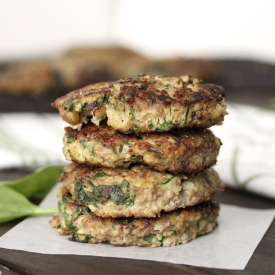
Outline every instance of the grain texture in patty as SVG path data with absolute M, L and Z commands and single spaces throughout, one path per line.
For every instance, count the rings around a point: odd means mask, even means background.
M 195 78 L 194 79 L 188 76 L 172 77 L 164 77 L 158 76 L 154 77 L 144 74 L 139 76 L 125 78 L 112 83 L 108 82 L 91 85 L 74 91 L 56 100 L 51 106 L 58 108 L 63 119 L 75 128 L 80 128 L 82 124 L 92 122 L 98 125 L 107 118 L 107 124 L 115 129 L 125 133 L 132 132 L 151 132 L 155 131 L 164 132 L 174 128 L 193 127 L 209 127 L 223 122 L 226 107 L 223 105 L 224 97 L 224 91 L 221 87 L 211 84 L 202 82 Z
M 155 217 L 163 211 L 171 211 L 177 208 L 181 208 L 194 205 L 210 199 L 214 195 L 220 193 L 224 190 L 224 185 L 216 172 L 211 168 L 196 174 L 188 175 L 180 174 L 162 173 L 151 170 L 144 166 L 134 166 L 130 169 L 92 168 L 79 164 L 73 163 L 64 168 L 60 181 L 70 192 L 77 203 L 85 205 L 98 216 L 115 218 L 122 217 Z
M 193 173 L 198 172 L 215 164 L 220 148 L 220 140 L 214 136 L 210 130 L 198 128 L 192 129 L 186 129 L 179 131 L 160 133 L 141 134 L 137 135 L 133 134 L 127 135 L 121 133 L 106 125 L 98 126 L 90 124 L 83 127 L 80 131 L 67 127 L 65 129 L 63 152 L 66 159 L 95 166 L 100 166 L 114 168 L 126 168 L 135 163 L 144 164 L 149 166 L 158 171 L 169 171 L 173 173 Z
M 151 247 L 170 246 L 174 246 L 182 243 L 186 243 L 200 235 L 206 234 L 212 231 L 217 225 L 217 219 L 219 212 L 219 205 L 209 201 L 195 206 L 177 210 L 167 213 L 162 213 L 158 218 L 122 218 L 118 219 L 98 217 L 87 208 L 74 202 L 64 186 L 59 193 L 59 214 L 52 219 L 51 224 L 53 227 L 58 228 L 58 232 L 64 235 L 69 234 L 72 241 L 84 242 L 93 244 L 97 243 L 106 242 L 116 245 L 125 246 L 147 246 Z

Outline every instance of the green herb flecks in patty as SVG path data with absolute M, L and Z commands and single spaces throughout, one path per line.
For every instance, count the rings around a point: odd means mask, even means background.
M 94 149 L 95 144 L 96 146 L 96 142 L 91 141 L 87 141 L 81 140 L 79 142 L 83 150 L 84 149 L 88 149 L 88 151 L 89 151 L 91 155 L 95 156 Z
M 91 205 L 98 206 L 99 203 L 103 203 L 110 200 L 114 202 L 115 204 L 120 205 L 125 204 L 126 206 L 130 206 L 134 205 L 134 195 L 130 195 L 130 185 L 128 181 L 124 180 L 118 185 L 94 185 L 92 181 L 91 177 L 86 178 L 86 179 L 90 186 L 88 187 L 84 185 L 82 179 L 79 179 L 75 184 L 74 190 L 76 194 L 77 199 L 82 203 L 93 204 Z M 105 176 L 102 172 L 101 176 Z M 88 188 L 92 188 L 92 192 L 90 189 Z
M 65 132 L 65 137 L 66 141 L 64 141 L 68 144 L 69 143 L 73 143 L 76 139 L 73 135 L 68 132 Z
M 74 100 L 72 99 L 68 99 L 67 101 L 66 99 L 65 105 L 65 109 L 71 112 L 75 112 L 76 111 L 75 106 Z

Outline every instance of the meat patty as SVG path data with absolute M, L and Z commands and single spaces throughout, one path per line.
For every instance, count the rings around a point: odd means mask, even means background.
M 188 76 L 172 77 L 151 76 L 146 74 L 142 74 L 134 77 L 130 77 L 113 82 L 105 82 L 92 85 L 74 91 L 60 98 L 56 99 L 52 106 L 58 108 L 63 120 L 71 124 L 73 128 L 80 128 L 82 124 L 92 122 L 97 125 L 106 119 L 109 126 L 124 133 L 135 132 L 166 132 L 173 128 L 194 127 L 202 127 L 207 128 L 214 125 L 222 123 L 226 112 L 226 108 L 223 104 L 224 98 L 224 91 L 221 87 L 208 83 L 204 83 L 196 78 L 192 78 Z
M 221 142 L 210 130 L 198 128 L 194 129 L 185 129 L 180 131 L 161 133 L 140 134 L 138 135 L 133 134 L 129 135 L 123 134 L 106 125 L 98 126 L 89 123 L 79 131 L 66 126 L 65 130 L 63 152 L 66 159 L 95 166 L 100 166 L 114 168 L 126 168 L 135 163 L 147 165 L 158 171 L 169 171 L 173 173 L 193 173 L 198 172 L 215 164 L 220 148 Z
M 67 190 L 63 187 L 60 191 L 59 196 L 59 214 L 52 219 L 51 224 L 53 227 L 58 228 L 58 232 L 64 235 L 69 234 L 72 241 L 84 242 L 93 244 L 97 243 L 106 242 L 116 245 L 125 246 L 147 246 L 151 247 L 170 246 L 174 246 L 182 243 L 186 243 L 200 235 L 206 234 L 212 231 L 217 225 L 217 219 L 219 212 L 219 205 L 209 201 L 195 206 L 177 210 L 167 213 L 162 213 L 158 218 L 118 218 L 118 219 L 98 217 L 86 207 L 78 204 L 74 202 Z
M 116 218 L 121 217 L 155 217 L 160 215 L 161 211 L 171 211 L 177 208 L 181 208 L 194 205 L 210 199 L 213 195 L 221 193 L 224 189 L 224 185 L 218 175 L 213 168 L 207 169 L 199 173 L 190 175 L 178 174 L 162 173 L 151 170 L 147 167 L 143 166 L 134 166 L 130 169 L 92 168 L 79 164 L 73 163 L 65 168 L 59 181 L 70 191 L 74 200 L 78 203 L 89 207 L 92 212 L 99 216 Z

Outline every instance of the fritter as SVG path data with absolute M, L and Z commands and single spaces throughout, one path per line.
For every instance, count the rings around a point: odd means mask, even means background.
M 154 132 L 152 131 L 165 132 L 173 128 L 194 127 L 202 127 L 206 128 L 223 122 L 226 108 L 223 104 L 224 98 L 224 90 L 220 87 L 213 84 L 204 83 L 196 78 L 192 78 L 188 76 L 172 77 L 163 77 L 159 76 L 153 77 L 147 74 L 142 74 L 137 76 L 125 78 L 108 84 L 104 83 L 102 84 L 90 85 L 81 89 L 76 90 L 56 100 L 51 106 L 58 108 L 63 120 L 71 124 L 73 128 L 80 128 L 83 123 L 91 122 L 98 125 L 106 119 L 109 126 L 124 133 L 135 132 Z
M 57 59 L 57 63 L 60 62 L 60 65 L 69 65 L 67 66 L 61 66 L 60 71 L 65 73 L 70 71 L 71 69 L 72 73 L 66 74 L 66 78 L 68 81 L 78 75 L 78 78 L 80 78 L 77 72 L 81 72 L 81 79 L 85 78 L 88 80 L 90 75 L 100 76 L 97 78 L 99 79 L 105 76 L 104 80 L 116 80 L 126 75 L 134 75 L 144 71 L 144 69 L 150 61 L 148 58 L 129 48 L 118 46 L 79 47 L 75 47 L 70 49 Z M 71 67 L 78 69 L 79 70 L 74 70 L 74 75 Z M 94 83 L 90 81 L 89 84 Z
M 220 61 L 201 58 L 192 58 L 192 59 L 181 56 L 174 56 L 176 57 L 168 58 L 151 60 L 143 71 L 148 72 L 152 75 L 192 75 L 197 77 L 206 81 L 214 81 L 219 78 L 223 71 Z
M 210 130 L 198 128 L 194 129 L 185 129 L 180 131 L 160 133 L 138 134 L 140 135 L 133 134 L 129 135 L 123 134 L 106 125 L 98 126 L 90 124 L 78 130 L 67 127 L 65 129 L 63 152 L 66 159 L 95 166 L 100 166 L 114 168 L 126 168 L 135 163 L 147 165 L 158 171 L 169 171 L 173 173 L 193 173 L 198 172 L 215 164 L 220 148 L 221 142 Z
M 186 243 L 200 235 L 206 234 L 212 231 L 217 225 L 217 219 L 219 212 L 219 205 L 209 201 L 195 206 L 177 210 L 167 213 L 162 213 L 160 217 L 154 218 L 120 218 L 118 219 L 98 217 L 87 208 L 74 202 L 64 186 L 60 191 L 59 196 L 59 214 L 51 220 L 51 226 L 58 228 L 58 232 L 63 235 L 69 234 L 72 241 L 91 243 L 92 244 L 106 242 L 116 245 L 125 246 L 142 246 L 157 247 L 164 246 L 168 247 L 177 245 L 182 243 Z
M 186 175 L 182 174 L 160 173 L 141 165 L 131 167 L 130 169 L 92 168 L 82 164 L 72 163 L 64 169 L 59 181 L 68 189 L 77 203 L 87 206 L 93 212 L 98 216 L 115 218 L 122 217 L 155 217 L 160 215 L 161 211 L 171 211 L 177 208 L 181 208 L 194 205 L 210 199 L 214 195 L 220 193 L 224 190 L 224 185 L 216 172 L 211 168 L 196 174 Z
M 80 127 L 84 123 L 92 122 L 98 125 L 100 121 L 103 121 L 106 117 L 106 105 L 105 103 L 110 96 L 111 92 L 110 88 L 111 82 L 107 81 L 89 85 L 85 87 L 85 91 L 83 90 L 77 90 L 70 93 L 58 99 L 51 105 L 55 107 L 60 106 L 58 107 L 60 114 L 64 121 L 75 126 L 74 128 Z
M 0 70 L 0 93 L 6 93 L 22 95 L 38 96 L 46 93 L 46 92 L 51 90 L 55 87 L 57 87 L 56 83 L 56 73 L 53 68 L 53 63 L 49 60 L 34 60 L 30 61 L 12 63 L 8 63 L 5 67 Z

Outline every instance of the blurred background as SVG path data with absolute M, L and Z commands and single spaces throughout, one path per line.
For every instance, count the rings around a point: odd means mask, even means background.
M 58 96 L 91 83 L 107 80 L 115 80 L 119 78 L 144 72 L 169 75 L 191 74 L 204 80 L 224 86 L 228 100 L 243 103 L 254 104 L 270 108 L 274 107 L 273 94 L 275 97 L 275 0 L 229 1 L 205 0 L 184 1 L 176 0 L 172 1 L 156 0 L 147 1 L 103 0 L 54 1 L 28 0 L 0 0 L 0 112 L 27 111 L 35 111 L 56 112 L 49 104 Z

